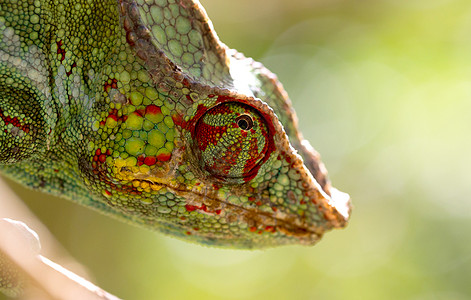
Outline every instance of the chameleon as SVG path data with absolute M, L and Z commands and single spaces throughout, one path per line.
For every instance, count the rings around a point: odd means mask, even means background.
M 220 41 L 204 9 L 198 1 L 184 0 L 0 0 L 0 173 L 32 189 L 59 196 L 121 220 L 189 241 L 212 246 L 249 249 L 291 244 L 312 245 L 329 229 L 346 227 L 351 209 L 350 196 L 332 187 L 319 155 L 299 131 L 295 112 L 286 91 L 275 75 L 261 64 L 228 47 Z

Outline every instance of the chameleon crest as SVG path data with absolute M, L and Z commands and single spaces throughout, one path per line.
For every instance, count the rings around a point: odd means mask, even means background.
M 345 227 L 349 216 L 350 201 L 348 196 L 331 187 L 318 155 L 298 131 L 296 117 L 288 96 L 274 75 L 260 64 L 227 47 L 219 41 L 205 12 L 196 0 L 26 0 L 20 1 L 0 0 L 0 169 L 2 173 L 32 188 L 63 197 L 121 219 L 185 239 L 217 246 L 252 248 L 288 244 L 314 244 L 328 229 Z

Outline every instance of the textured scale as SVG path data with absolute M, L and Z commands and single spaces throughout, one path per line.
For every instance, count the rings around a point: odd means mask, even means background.
M 350 211 L 349 196 L 331 187 L 318 155 L 298 131 L 295 114 L 286 93 L 274 75 L 260 64 L 227 47 L 219 41 L 205 12 L 197 1 L 183 0 L 0 0 L 0 169 L 2 173 L 34 189 L 60 196 L 123 220 L 188 240 L 211 245 L 244 248 L 256 248 L 287 244 L 314 244 L 328 229 L 345 227 Z

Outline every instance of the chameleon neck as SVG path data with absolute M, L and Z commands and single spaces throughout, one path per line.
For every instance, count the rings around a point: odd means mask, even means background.
M 44 52 L 49 54 L 50 76 L 51 96 L 57 107 L 58 116 L 56 132 L 57 142 L 71 145 L 84 138 L 82 130 L 85 117 L 96 103 L 104 103 L 99 99 L 119 88 L 116 80 L 109 80 L 102 74 L 119 73 L 125 70 L 117 70 L 112 67 L 120 59 L 117 49 L 126 43 L 120 37 L 120 27 L 117 10 L 116 1 L 109 0 L 92 2 L 88 1 L 64 1 L 58 5 L 44 6 L 44 11 L 48 11 L 50 15 L 41 19 L 48 23 L 43 25 L 47 30 L 46 35 L 48 39 L 42 43 L 46 48 Z M 117 102 L 126 100 L 121 97 Z

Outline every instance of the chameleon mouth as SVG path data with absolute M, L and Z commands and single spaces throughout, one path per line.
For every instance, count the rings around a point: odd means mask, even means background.
M 351 210 L 349 195 L 332 188 L 328 182 L 318 182 L 318 178 L 326 180 L 325 170 L 322 164 L 317 161 L 321 166 L 313 171 L 308 169 L 309 161 L 304 161 L 297 155 L 293 154 L 292 159 L 298 162 L 292 166 L 300 171 L 305 182 L 304 190 L 310 199 L 308 205 L 314 206 L 314 210 L 305 209 L 304 213 L 297 214 L 290 211 L 282 204 L 274 204 L 267 198 L 259 200 L 272 208 L 263 209 L 255 203 L 246 205 L 241 203 L 232 203 L 228 197 L 222 197 L 212 184 L 203 184 L 188 186 L 175 180 L 175 176 L 168 176 L 185 157 L 183 152 L 174 153 L 175 157 L 167 167 L 159 171 L 155 170 L 149 173 L 136 173 L 126 168 L 120 168 L 120 178 L 124 178 L 127 182 L 131 181 L 135 187 L 139 187 L 145 191 L 154 194 L 164 188 L 186 201 L 185 209 L 189 212 L 195 211 L 199 213 L 226 219 L 227 223 L 247 225 L 248 230 L 258 233 L 268 231 L 279 234 L 284 243 L 300 243 L 306 245 L 311 245 L 317 242 L 325 232 L 331 229 L 345 227 Z M 245 189 L 240 188 L 229 191 L 233 195 L 247 195 Z M 314 155 L 309 144 L 302 143 L 306 156 Z M 242 235 L 234 235 L 234 239 L 241 239 Z M 316 155 L 311 160 L 316 164 Z
M 212 214 L 218 214 L 220 211 L 229 222 L 241 222 L 248 225 L 248 230 L 255 232 L 267 231 L 278 232 L 287 237 L 287 244 L 291 238 L 296 239 L 296 243 L 307 245 L 313 245 L 323 236 L 324 232 L 334 228 L 341 228 L 345 226 L 349 217 L 350 207 L 350 199 L 349 195 L 332 188 L 332 195 L 325 200 L 333 203 L 335 208 L 341 215 L 338 222 L 324 222 L 322 225 L 310 222 L 301 216 L 285 213 L 280 210 L 271 213 L 266 211 L 257 210 L 257 208 L 245 207 L 231 203 L 203 193 L 196 193 L 192 191 L 182 191 L 174 190 L 174 192 L 191 199 L 189 203 L 192 207 L 196 207 L 201 213 Z M 192 193 L 192 196 L 187 195 Z
M 340 213 L 335 215 L 331 212 L 324 212 L 326 219 L 341 216 L 337 222 L 323 222 L 322 225 L 309 222 L 306 217 L 296 215 L 283 212 L 281 209 L 271 212 L 259 210 L 255 207 L 244 207 L 219 198 L 212 189 L 186 189 L 184 186 L 172 184 L 172 182 L 164 181 L 160 178 L 135 178 L 134 182 L 138 181 L 141 186 L 145 186 L 155 191 L 165 188 L 169 191 L 187 200 L 186 206 L 187 211 L 197 211 L 200 213 L 210 215 L 217 215 L 226 219 L 228 223 L 236 223 L 247 224 L 247 230 L 260 233 L 264 231 L 268 231 L 280 234 L 287 237 L 286 243 L 294 239 L 298 243 L 306 245 L 313 245 L 323 236 L 324 232 L 334 228 L 340 228 L 345 226 L 349 216 L 350 208 L 349 203 L 350 199 L 348 195 L 333 188 L 331 190 L 331 196 L 321 192 L 317 195 L 330 203 Z

